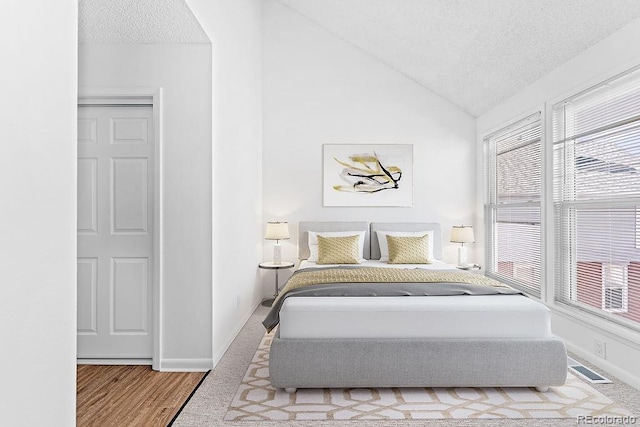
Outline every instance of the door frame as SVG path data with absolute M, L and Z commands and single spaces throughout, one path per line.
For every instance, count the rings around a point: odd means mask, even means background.
M 159 371 L 161 367 L 162 353 L 162 340 L 163 260 L 163 203 L 162 199 L 163 179 L 162 161 L 163 147 L 162 118 L 162 87 L 78 87 L 78 106 L 105 105 L 111 106 L 126 105 L 151 105 L 153 114 L 154 144 L 154 185 L 153 228 L 153 245 L 152 254 L 153 258 L 152 279 L 152 369 Z M 126 360 L 127 364 L 136 364 L 136 359 Z

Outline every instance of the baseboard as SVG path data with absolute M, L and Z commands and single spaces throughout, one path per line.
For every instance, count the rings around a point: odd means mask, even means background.
M 206 372 L 212 369 L 212 359 L 162 359 L 159 364 L 159 371 L 166 372 Z M 152 365 L 152 359 L 77 359 L 77 365 Z
M 213 356 L 213 366 L 214 368 L 224 355 L 242 329 L 248 321 L 255 311 L 260 304 L 262 300 L 259 300 L 255 305 L 246 315 L 244 318 L 235 329 L 228 339 Z
M 96 359 L 98 358 L 87 359 L 77 358 L 77 365 L 152 365 L 152 359 Z
M 606 360 L 600 358 L 585 350 L 584 349 L 565 340 L 565 344 L 567 348 L 568 352 L 572 353 L 585 360 L 597 367 L 608 372 L 613 376 L 615 376 L 636 389 L 640 390 L 640 378 L 637 377 L 622 369 Z
M 603 370 L 608 374 L 615 377 L 636 389 L 640 390 L 640 371 L 637 364 L 638 356 L 640 356 L 639 333 L 611 322 L 606 322 L 602 319 L 579 312 L 567 309 L 563 306 L 552 306 L 552 329 L 556 335 L 564 341 L 568 350 L 598 368 Z M 595 354 L 595 344 L 599 339 L 604 349 L 602 356 Z
M 160 361 L 159 366 L 159 370 L 165 372 L 205 372 L 214 368 L 221 359 L 233 341 L 248 321 L 253 314 L 255 310 L 259 305 L 261 301 L 258 301 L 254 307 L 249 311 L 244 318 L 235 329 L 228 340 L 214 356 L 212 359 L 171 359 L 165 358 Z
M 159 366 L 159 370 L 162 372 L 206 372 L 212 369 L 212 359 L 169 359 L 165 358 L 160 361 Z

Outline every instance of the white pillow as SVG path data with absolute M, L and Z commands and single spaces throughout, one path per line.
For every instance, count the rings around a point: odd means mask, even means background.
M 366 231 L 350 231 L 328 232 L 318 232 L 308 231 L 308 244 L 310 252 L 310 256 L 308 259 L 309 262 L 318 262 L 318 241 L 317 236 L 319 235 L 323 237 L 344 237 L 358 235 L 359 237 L 359 247 L 360 259 L 364 261 L 364 253 L 365 235 Z
M 429 262 L 435 259 L 433 247 L 434 235 L 434 230 L 429 230 L 427 231 L 406 232 L 398 231 L 376 231 L 381 255 L 380 261 L 389 262 L 389 256 L 388 245 L 386 237 L 388 235 L 398 237 L 420 237 L 425 235 L 429 235 L 428 243 L 429 257 Z

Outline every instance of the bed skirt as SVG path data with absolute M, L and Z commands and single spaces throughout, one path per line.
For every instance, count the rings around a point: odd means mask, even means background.
M 349 388 L 394 387 L 534 387 L 540 389 L 564 384 L 567 376 L 567 356 L 564 342 L 555 338 L 520 339 L 282 339 L 276 334 L 271 345 L 269 366 L 271 385 L 276 388 L 284 388 L 291 392 L 298 388 Z

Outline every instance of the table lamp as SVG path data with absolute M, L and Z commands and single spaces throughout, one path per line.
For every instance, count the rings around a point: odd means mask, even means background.
M 289 231 L 287 222 L 268 222 L 266 227 L 265 238 L 267 240 L 276 240 L 276 244 L 274 246 L 273 263 L 278 266 L 281 262 L 281 245 L 279 244 L 279 240 L 289 239 Z
M 466 226 L 462 225 L 460 226 L 453 226 L 452 229 L 450 242 L 457 243 L 461 243 L 461 247 L 458 250 L 458 265 L 463 266 L 467 264 L 467 252 L 464 246 L 465 243 L 471 243 L 475 241 L 474 234 L 472 226 Z

